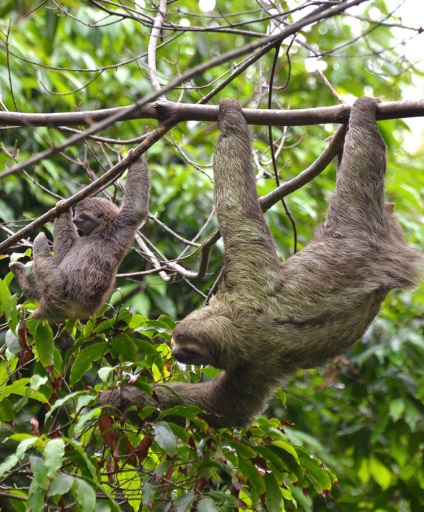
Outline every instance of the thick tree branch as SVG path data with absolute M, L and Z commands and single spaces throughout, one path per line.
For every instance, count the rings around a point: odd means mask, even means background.
M 161 119 L 173 117 L 176 123 L 192 120 L 203 121 L 217 121 L 218 106 L 176 103 L 164 101 L 160 101 L 144 105 L 75 113 L 55 114 L 32 114 L 0 112 L 0 123 L 18 126 L 61 126 L 65 124 L 94 124 L 99 130 L 109 125 L 112 118 L 116 121 L 139 118 L 144 119 Z M 243 113 L 248 123 L 254 125 L 281 126 L 290 126 L 313 125 L 327 123 L 346 123 L 350 113 L 350 106 L 344 104 L 335 106 L 293 110 L 243 109 Z M 410 101 L 404 101 L 381 103 L 377 113 L 377 120 L 382 120 L 424 116 L 424 100 Z M 85 132 L 76 135 L 59 145 L 44 151 L 9 169 L 0 174 L 0 180 L 34 164 L 41 160 L 52 156 L 78 141 L 87 137 L 97 131 L 92 127 Z
M 93 125 L 119 114 L 119 121 L 138 119 L 160 119 L 174 115 L 177 123 L 187 121 L 218 121 L 218 106 L 178 103 L 162 101 L 145 104 L 141 106 L 136 105 L 93 111 L 66 113 L 34 114 L 15 112 L 0 112 L 0 126 L 20 126 L 35 127 L 40 126 L 55 127 L 75 125 Z M 350 113 L 351 106 L 344 104 L 328 107 L 322 107 L 303 109 L 284 110 L 262 109 L 242 109 L 248 125 L 288 126 L 316 125 L 326 123 L 346 123 Z M 403 100 L 401 101 L 387 102 L 379 104 L 377 119 L 382 120 L 424 116 L 424 100 Z

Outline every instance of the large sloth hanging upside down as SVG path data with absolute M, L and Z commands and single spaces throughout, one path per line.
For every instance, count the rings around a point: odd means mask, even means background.
M 377 101 L 367 97 L 357 100 L 352 108 L 342 156 L 337 173 L 336 189 L 330 203 L 324 224 L 317 229 L 314 239 L 303 250 L 282 263 L 278 259 L 274 242 L 258 203 L 248 130 L 240 105 L 233 99 L 223 100 L 219 108 L 219 136 L 217 141 L 214 162 L 216 212 L 225 247 L 225 262 L 219 290 L 207 306 L 191 314 L 178 324 L 173 333 L 173 354 L 178 361 L 189 364 L 208 364 L 224 370 L 214 381 L 196 384 L 175 383 L 155 386 L 152 398 L 132 386 L 104 393 L 100 400 L 123 411 L 132 405 L 141 407 L 151 405 L 165 409 L 181 403 L 200 406 L 207 411 L 207 421 L 213 426 L 244 426 L 264 409 L 269 398 L 285 377 L 297 369 L 315 367 L 346 350 L 362 335 L 379 310 L 380 304 L 391 289 L 408 287 L 417 282 L 421 264 L 421 255 L 405 246 L 400 226 L 392 215 L 393 206 L 384 202 L 385 146 L 376 123 Z

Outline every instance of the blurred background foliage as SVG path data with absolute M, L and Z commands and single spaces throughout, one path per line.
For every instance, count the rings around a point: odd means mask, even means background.
M 189 425 L 183 429 L 162 417 L 156 426 L 148 424 L 141 429 L 124 420 L 106 447 L 98 425 L 100 412 L 93 392 L 128 379 L 128 373 L 140 372 L 146 381 L 174 378 L 195 381 L 215 375 L 212 369 L 181 369 L 172 360 L 168 349 L 173 323 L 201 305 L 220 272 L 223 250 L 221 241 L 212 249 L 207 275 L 199 281 L 165 269 L 160 275 L 145 247 L 159 260 L 177 260 L 187 270 L 197 271 L 200 253 L 185 240 L 203 241 L 214 231 L 212 158 L 217 131 L 216 124 L 191 121 L 178 125 L 146 154 L 152 174 L 151 215 L 142 232 L 145 245 L 136 244 L 125 260 L 110 304 L 92 321 L 55 326 L 26 321 L 26 334 L 18 331 L 18 321 L 32 305 L 27 301 L 18 314 L 19 291 L 7 268 L 11 257 L 30 261 L 30 240 L 25 240 L 0 257 L 0 303 L 3 313 L 0 335 L 0 457 L 6 461 L 0 468 L 0 504 L 7 510 L 164 510 L 269 510 L 413 512 L 424 509 L 424 366 L 424 288 L 389 295 L 376 322 L 350 351 L 324 368 L 300 372 L 288 381 L 263 416 L 251 428 L 233 432 L 208 429 L 194 410 L 176 411 Z M 4 0 L 0 7 L 0 109 L 6 111 L 45 113 L 90 110 L 130 105 L 152 92 L 152 67 L 148 65 L 147 52 L 158 4 L 152 2 L 51 0 L 42 2 Z M 367 94 L 389 101 L 423 98 L 423 72 L 415 58 L 423 36 L 412 18 L 401 18 L 418 9 L 418 0 L 378 1 L 368 2 L 306 28 L 282 44 L 275 70 L 272 109 L 297 109 L 336 105 L 335 91 L 346 101 Z M 219 3 L 191 0 L 168 3 L 156 51 L 156 72 L 162 85 L 198 64 L 242 46 L 305 16 L 314 2 L 287 1 L 278 3 L 240 0 Z M 90 139 L 0 180 L 0 241 L 101 175 L 137 144 L 137 139 L 157 125 L 151 119 L 119 122 Z M 424 217 L 423 126 L 400 120 L 379 122 L 388 150 L 387 199 L 393 202 L 410 244 L 420 250 L 424 248 Z M 214 67 L 165 95 L 170 101 L 217 104 L 223 97 L 235 97 L 248 108 L 267 108 L 274 53 L 270 51 L 219 90 L 220 86 L 247 57 Z M 328 125 L 272 129 L 281 183 L 296 176 L 320 155 L 335 127 Z M 68 139 L 74 130 L 86 127 L 1 127 L 0 171 Z M 298 250 L 311 239 L 315 227 L 322 219 L 335 182 L 334 164 L 312 182 L 285 199 L 297 226 Z M 264 195 L 275 188 L 267 127 L 253 127 L 259 195 Z M 280 203 L 265 214 L 283 259 L 293 254 L 293 228 Z M 122 192 L 119 180 L 102 193 L 119 202 Z M 51 234 L 51 224 L 42 229 Z

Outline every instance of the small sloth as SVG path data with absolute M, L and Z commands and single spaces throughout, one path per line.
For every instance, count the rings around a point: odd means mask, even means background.
M 225 247 L 224 268 L 219 290 L 208 305 L 192 313 L 179 323 L 173 332 L 173 355 L 182 363 L 212 365 L 224 371 L 212 381 L 198 384 L 176 383 L 155 386 L 153 398 L 132 386 L 103 393 L 100 401 L 124 411 L 131 406 L 158 406 L 165 409 L 181 403 L 199 406 L 207 412 L 206 418 L 210 425 L 232 427 L 246 425 L 263 410 L 274 390 L 296 369 L 315 367 L 342 353 L 362 335 L 379 310 L 380 304 L 391 289 L 408 287 L 417 282 L 422 266 L 422 255 L 405 245 L 400 226 L 392 215 L 393 206 L 384 203 L 385 145 L 376 124 L 377 101 L 364 96 L 356 101 L 352 108 L 343 151 L 338 166 L 335 193 L 331 199 L 324 224 L 317 229 L 314 239 L 301 251 L 282 263 L 278 259 L 275 245 L 258 202 L 247 125 L 237 100 L 227 99 L 221 102 L 219 110 L 219 134 L 214 158 L 215 202 L 217 217 Z
M 70 210 L 65 211 L 57 218 L 54 228 L 53 242 L 54 256 L 51 255 L 49 245 L 43 232 L 34 239 L 33 250 L 33 272 L 26 276 L 24 264 L 17 262 L 11 263 L 10 268 L 14 273 L 25 296 L 39 301 L 39 307 L 32 313 L 32 318 L 54 322 L 70 319 L 87 318 L 93 315 L 105 302 L 111 293 L 114 286 L 117 270 L 125 255 L 133 242 L 136 230 L 147 217 L 150 191 L 150 181 L 147 163 L 144 156 L 130 165 L 126 182 L 124 199 L 121 209 L 109 200 L 98 198 L 86 198 L 76 205 L 73 218 Z

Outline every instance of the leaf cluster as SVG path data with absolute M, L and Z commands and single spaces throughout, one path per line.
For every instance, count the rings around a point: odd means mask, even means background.
M 54 510 L 61 507 L 89 510 L 160 510 L 172 504 L 174 510 L 188 510 L 194 505 L 201 510 L 231 510 L 238 506 L 242 509 L 280 511 L 284 505 L 304 500 L 303 493 L 329 494 L 335 481 L 334 474 L 306 449 L 288 442 L 286 431 L 290 426 L 276 419 L 259 418 L 251 427 L 239 431 L 215 430 L 209 427 L 196 407 L 177 407 L 162 411 L 146 408 L 123 419 L 117 411 L 105 410 L 96 405 L 99 393 L 108 387 L 125 386 L 129 381 L 154 396 L 152 382 L 164 385 L 171 380 L 189 380 L 195 382 L 214 377 L 212 369 L 180 371 L 170 357 L 169 343 L 174 322 L 164 315 L 153 321 L 122 308 L 112 319 L 99 315 L 84 324 L 70 321 L 54 329 L 46 323 L 30 320 L 18 324 L 16 337 L 12 329 L 7 331 L 0 355 L 1 400 L 0 405 L 0 437 L 4 461 L 0 466 L 0 479 L 8 497 L 7 502 L 16 510 Z M 16 325 L 16 300 L 8 291 L 6 281 L 1 281 L 2 293 L 1 304 L 11 326 Z M 25 427 L 28 411 L 32 411 L 32 433 Z M 284 407 L 285 395 L 280 392 L 280 402 Z M 149 419 L 154 412 L 157 419 L 153 424 Z M 176 417 L 181 418 L 177 425 L 171 419 Z

